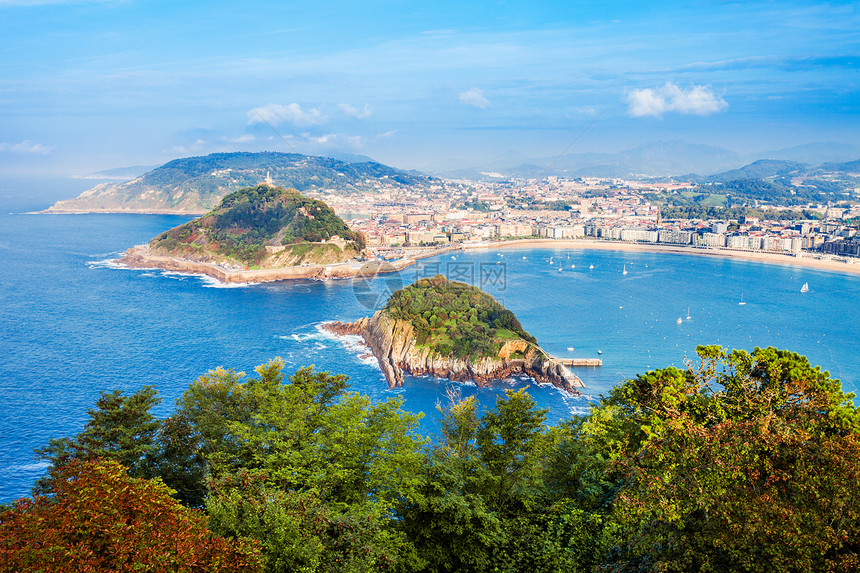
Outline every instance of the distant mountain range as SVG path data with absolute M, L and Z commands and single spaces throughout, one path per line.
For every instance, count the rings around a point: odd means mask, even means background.
M 267 181 L 273 184 L 303 192 L 324 191 L 346 195 L 376 191 L 382 185 L 392 188 L 429 186 L 433 177 L 400 170 L 380 164 L 362 156 L 350 156 L 361 161 L 353 162 L 324 157 L 272 152 L 234 152 L 179 159 L 172 161 L 125 182 L 106 182 L 89 189 L 76 198 L 60 201 L 49 208 L 47 212 L 121 212 L 204 213 L 211 210 L 226 194 Z
M 427 172 L 444 177 L 457 177 L 479 179 L 501 175 L 506 177 L 535 178 L 543 176 L 592 177 L 633 179 L 690 176 L 696 179 L 737 169 L 746 164 L 754 164 L 761 160 L 777 160 L 804 164 L 839 163 L 860 157 L 860 147 L 846 144 L 834 143 L 817 143 L 780 150 L 770 151 L 749 155 L 742 155 L 720 147 L 675 141 L 656 141 L 616 153 L 587 153 L 569 154 L 558 157 L 525 158 L 509 153 L 479 168 L 460 169 L 430 168 Z

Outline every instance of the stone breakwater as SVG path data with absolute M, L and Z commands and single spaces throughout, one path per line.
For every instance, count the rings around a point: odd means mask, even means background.
M 414 329 L 408 321 L 393 319 L 384 311 L 378 311 L 371 317 L 366 317 L 352 323 L 332 322 L 323 326 L 330 332 L 341 335 L 358 335 L 362 337 L 377 359 L 390 388 L 402 387 L 404 372 L 414 376 L 429 375 L 459 381 L 472 381 L 483 388 L 493 381 L 521 374 L 529 376 L 541 383 L 550 383 L 572 394 L 579 394 L 578 387 L 584 387 L 582 381 L 561 364 L 553 360 L 540 348 L 524 340 L 513 340 L 504 344 L 497 357 L 488 357 L 475 361 L 435 355 L 426 347 L 417 347 Z M 515 353 L 523 358 L 511 358 Z

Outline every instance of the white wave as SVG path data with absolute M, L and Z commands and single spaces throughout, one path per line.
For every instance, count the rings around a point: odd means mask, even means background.
M 50 462 L 46 461 L 42 461 L 33 463 L 9 466 L 8 469 L 10 472 L 19 471 L 33 471 L 44 470 L 50 466 Z
M 107 258 L 109 259 L 90 260 L 85 263 L 87 267 L 91 269 L 100 268 L 106 268 L 124 270 L 144 270 L 142 269 L 134 269 L 118 263 L 116 258 Z M 153 269 L 145 269 L 148 270 L 155 270 Z
M 198 278 L 204 288 L 218 288 L 222 289 L 245 288 L 255 285 L 257 283 L 245 282 L 225 283 L 207 275 L 197 274 L 192 274 L 191 276 Z
M 325 329 L 325 323 L 320 323 L 315 326 L 318 333 L 317 335 L 306 335 L 308 339 L 318 337 L 328 340 L 335 341 L 345 348 L 350 354 L 354 355 L 361 364 L 368 366 L 373 366 L 379 369 L 379 364 L 371 349 L 365 342 L 363 337 L 359 335 L 343 335 L 337 334 Z

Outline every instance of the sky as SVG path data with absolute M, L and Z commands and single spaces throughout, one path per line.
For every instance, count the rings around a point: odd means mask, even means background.
M 0 0 L 0 173 L 74 175 L 133 165 L 158 165 L 175 158 L 216 152 L 269 150 L 320 155 L 332 153 L 362 154 L 399 168 L 431 169 L 489 165 L 507 158 L 554 157 L 560 153 L 617 152 L 653 141 L 684 141 L 748 153 L 819 142 L 860 143 L 860 4 L 855 2 L 763 1 L 718 2 L 604 1 L 454 1 L 416 2 L 393 0 L 286 2 Z

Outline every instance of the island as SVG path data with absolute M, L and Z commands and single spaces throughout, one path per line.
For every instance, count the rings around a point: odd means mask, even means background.
M 525 331 L 514 314 L 488 294 L 473 286 L 438 275 L 431 278 L 424 278 L 392 294 L 384 308 L 374 314 L 351 323 L 331 322 L 323 326 L 336 335 L 360 335 L 376 357 L 391 389 L 402 386 L 404 372 L 415 376 L 428 375 L 459 381 L 471 381 L 480 386 L 486 386 L 492 381 L 525 374 L 541 383 L 550 383 L 572 394 L 580 394 L 576 387 L 584 387 L 581 380 L 539 347 L 535 338 Z
M 149 244 L 130 249 L 118 262 L 131 267 L 152 267 L 210 275 L 226 282 L 246 280 L 256 272 L 258 280 L 274 280 L 278 278 L 309 278 L 320 273 L 338 276 L 338 272 L 328 272 L 327 269 L 342 267 L 340 275 L 349 276 L 356 274 L 355 270 L 368 267 L 357 261 L 365 246 L 363 234 L 353 231 L 322 201 L 311 199 L 292 189 L 261 184 L 236 191 L 223 198 L 213 210 L 198 218 L 164 232 L 152 239 Z

